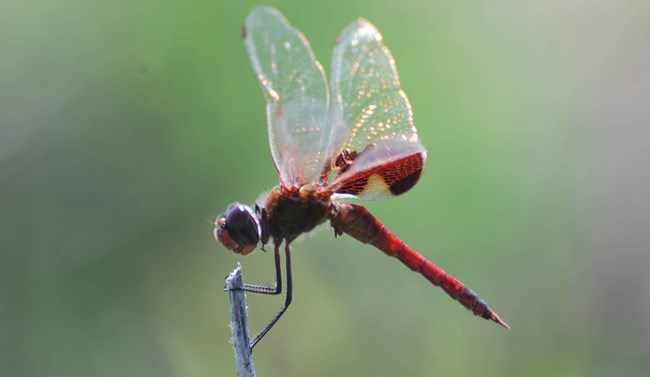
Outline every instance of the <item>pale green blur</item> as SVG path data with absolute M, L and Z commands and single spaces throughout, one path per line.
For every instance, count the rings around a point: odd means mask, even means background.
M 308 38 L 327 71 L 334 38 L 345 25 L 361 15 L 376 24 L 394 55 L 429 160 L 421 182 L 403 198 L 364 204 L 403 240 L 474 289 L 513 327 L 510 331 L 473 316 L 424 279 L 377 251 L 346 237 L 335 239 L 329 227 L 294 244 L 294 305 L 254 351 L 258 376 L 646 376 L 650 374 L 650 252 L 650 168 L 650 4 L 646 1 L 515 1 L 477 2 L 336 0 L 317 2 L 273 2 Z M 273 254 L 259 251 L 244 259 L 226 251 L 212 239 L 212 221 L 232 201 L 250 203 L 277 182 L 267 145 L 264 104 L 241 43 L 241 26 L 253 1 L 4 1 L 0 6 L 0 376 L 234 376 L 234 361 L 229 341 L 228 295 L 222 291 L 225 275 L 241 261 L 247 281 L 270 282 L 273 276 Z M 282 298 L 248 295 L 252 332 L 259 330 L 281 306 Z

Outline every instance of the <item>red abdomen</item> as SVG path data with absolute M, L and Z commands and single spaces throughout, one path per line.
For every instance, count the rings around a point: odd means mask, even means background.
M 389 255 L 395 257 L 412 270 L 418 272 L 435 285 L 440 287 L 452 298 L 459 301 L 463 306 L 477 315 L 495 322 L 506 328 L 510 328 L 487 304 L 461 282 L 456 279 L 412 249 L 392 233 L 380 222 L 362 206 L 346 203 L 336 203 L 338 213 L 330 219 L 337 235 L 345 233 L 364 243 L 369 243 Z

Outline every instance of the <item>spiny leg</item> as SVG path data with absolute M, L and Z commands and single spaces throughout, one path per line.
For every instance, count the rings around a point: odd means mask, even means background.
M 288 239 L 285 245 L 285 257 L 287 281 L 286 292 L 286 296 L 284 306 L 266 326 L 254 338 L 251 343 L 251 349 L 258 343 L 275 324 L 280 318 L 286 310 L 290 304 L 292 300 L 292 284 L 291 261 L 289 243 Z M 276 255 L 279 255 L 279 244 L 275 246 Z M 276 259 L 278 268 L 279 266 L 279 256 Z M 279 272 L 277 277 L 280 278 Z M 279 267 L 277 270 L 279 271 Z
M 245 291 L 255 293 L 273 295 L 277 295 L 281 293 L 282 289 L 282 277 L 279 247 L 280 243 L 276 243 L 274 249 L 275 270 L 276 272 L 275 283 L 274 285 L 254 284 L 250 284 L 244 283 L 243 287 Z

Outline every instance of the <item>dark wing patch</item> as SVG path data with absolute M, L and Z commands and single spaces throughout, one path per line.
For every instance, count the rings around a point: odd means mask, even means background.
M 408 191 L 416 184 L 420 177 L 424 166 L 424 155 L 421 153 L 416 153 L 358 173 L 354 175 L 337 185 L 336 193 L 343 194 L 351 194 L 362 198 L 377 199 L 400 195 Z

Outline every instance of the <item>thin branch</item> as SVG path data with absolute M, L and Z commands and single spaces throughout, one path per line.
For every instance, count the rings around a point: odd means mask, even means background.
M 228 290 L 230 295 L 230 302 L 232 341 L 235 354 L 235 358 L 238 377 L 255 377 L 255 373 L 248 330 L 246 306 L 245 293 L 243 289 L 243 279 L 240 265 L 238 263 L 238 267 L 226 277 L 226 290 Z

